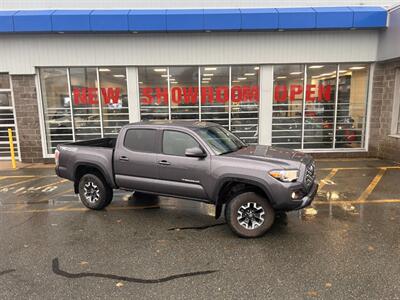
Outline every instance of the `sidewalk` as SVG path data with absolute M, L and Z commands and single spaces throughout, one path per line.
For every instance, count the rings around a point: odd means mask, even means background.
M 41 163 L 24 163 L 17 161 L 17 169 L 41 169 L 54 168 L 54 164 L 53 163 L 49 164 Z M 0 161 L 0 171 L 13 170 L 12 167 L 11 161 Z

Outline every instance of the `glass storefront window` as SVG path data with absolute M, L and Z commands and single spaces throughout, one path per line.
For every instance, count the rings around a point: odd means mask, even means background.
M 274 66 L 274 79 L 272 127 L 272 144 L 282 147 L 297 149 L 301 149 L 302 143 L 302 129 L 303 105 L 304 65 L 283 65 L 279 66 Z
M 325 64 L 312 64 L 274 65 L 272 115 L 272 132 L 266 133 L 271 135 L 273 145 L 289 148 L 310 150 L 317 149 L 364 148 L 364 141 L 369 64 Z M 258 142 L 259 110 L 260 95 L 258 66 L 209 66 L 165 67 L 138 67 L 138 79 L 141 120 L 195 120 L 216 122 L 233 132 L 247 143 L 254 144 Z M 125 67 L 73 67 L 69 68 L 41 68 L 39 72 L 42 94 L 44 119 L 48 153 L 53 154 L 57 144 L 107 136 L 116 136 L 120 128 L 129 122 L 129 109 L 127 91 L 127 73 Z M 0 73 L 0 107 L 8 107 L 12 95 L 4 87 L 10 86 Z
M 162 67 L 142 67 L 138 69 L 139 82 L 140 106 L 141 120 L 156 120 L 169 119 L 169 112 L 168 79 L 168 68 Z
M 369 69 L 368 65 L 362 64 L 341 64 L 339 67 L 339 81 L 337 107 L 336 130 L 336 148 L 359 148 L 364 146 L 363 144 L 365 128 L 366 108 L 366 104 L 368 84 L 368 77 Z
M 299 149 L 327 149 L 350 148 L 364 148 L 365 125 L 369 66 L 365 64 L 316 64 L 314 65 L 282 65 L 274 66 L 274 94 L 272 132 L 272 144 L 283 147 Z M 305 70 L 307 74 L 307 79 L 305 85 L 303 82 Z
M 129 114 L 127 92 L 126 68 L 120 67 L 106 67 L 94 68 L 76 67 L 72 68 L 43 68 L 39 70 L 43 108 L 44 121 L 48 154 L 53 154 L 58 144 L 103 137 L 115 137 L 123 125 L 129 123 Z
M 199 95 L 198 80 L 199 76 L 198 71 L 198 67 L 171 67 L 167 78 L 164 78 L 170 82 L 169 90 L 170 94 L 171 112 L 171 119 L 198 120 L 199 112 Z
M 225 127 L 230 129 L 247 142 L 251 144 L 258 142 L 259 76 L 259 66 L 204 66 L 200 67 L 139 67 L 140 105 L 141 120 L 174 119 L 209 121 L 218 123 Z M 165 88 L 169 86 L 169 90 Z
M 103 131 L 105 137 L 115 137 L 122 126 L 129 123 L 129 115 L 127 91 L 127 87 L 126 68 L 104 68 L 99 68 L 100 91 L 102 107 Z
M 254 66 L 232 66 L 231 71 L 231 131 L 247 143 L 253 144 L 258 143 L 258 122 L 259 100 L 259 68 Z
M 68 85 L 67 68 L 42 68 L 40 71 L 40 77 L 44 118 L 48 153 L 54 153 L 57 144 L 71 142 L 73 141 L 73 134 L 71 118 L 71 100 L 69 94 Z
M 309 65 L 307 68 L 307 81 L 305 89 L 304 134 L 304 149 L 310 149 L 333 148 L 334 119 L 335 117 L 335 100 L 337 65 Z
M 230 97 L 229 86 L 229 66 L 205 66 L 200 68 L 201 78 L 201 120 L 203 121 L 216 122 L 228 129 L 229 127 L 229 101 Z
M 73 113 L 73 118 L 75 129 L 75 136 L 77 141 L 88 139 L 100 138 L 102 134 L 101 132 L 100 119 L 100 113 L 98 89 L 97 74 L 96 68 L 69 68 L 70 75 L 71 89 Z

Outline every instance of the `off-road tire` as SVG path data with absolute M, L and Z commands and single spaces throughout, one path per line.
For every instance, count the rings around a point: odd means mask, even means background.
M 113 191 L 107 184 L 103 178 L 98 174 L 89 173 L 82 176 L 79 182 L 79 196 L 82 203 L 88 208 L 94 210 L 100 210 L 106 207 L 111 203 L 113 196 Z M 91 195 L 89 198 L 89 194 L 93 195 L 93 198 Z M 94 190 L 91 194 L 91 190 Z
M 226 220 L 231 230 L 240 237 L 245 238 L 255 238 L 264 235 L 271 227 L 275 219 L 275 212 L 268 200 L 254 192 L 250 191 L 244 191 L 233 196 L 226 206 L 225 215 Z M 254 224 L 250 223 L 252 218 L 245 219 L 243 215 L 248 215 L 249 210 L 255 212 L 250 216 L 256 215 Z M 242 223 L 246 223 L 245 220 L 251 220 L 242 226 L 238 220 L 240 219 Z M 257 226 L 254 228 L 246 228 L 246 226 L 253 226 Z M 261 220 L 260 213 L 264 213 L 262 216 L 262 223 Z M 242 212 L 238 212 L 240 208 Z

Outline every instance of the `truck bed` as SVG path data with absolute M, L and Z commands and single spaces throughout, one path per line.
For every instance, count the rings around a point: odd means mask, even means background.
M 73 143 L 69 143 L 68 145 L 80 146 L 95 147 L 112 148 L 112 150 L 115 146 L 116 142 L 116 138 L 101 138 L 99 139 L 94 139 L 77 142 Z
M 116 142 L 116 138 L 103 138 L 99 139 L 96 139 L 81 141 L 73 143 L 63 144 L 58 145 L 57 150 L 59 151 L 60 163 L 57 169 L 57 174 L 62 177 L 67 179 L 74 180 L 76 170 L 81 166 L 97 166 L 106 180 L 111 187 L 115 187 L 113 169 L 113 158 Z

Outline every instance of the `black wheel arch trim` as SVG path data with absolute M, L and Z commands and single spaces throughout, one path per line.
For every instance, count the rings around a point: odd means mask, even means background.
M 266 185 L 261 182 L 258 178 L 249 176 L 245 176 L 241 175 L 243 176 L 230 176 L 224 177 L 220 179 L 217 185 L 216 191 L 214 193 L 215 205 L 221 205 L 220 193 L 224 185 L 229 182 L 233 182 L 242 183 L 246 184 L 253 185 L 259 188 L 267 195 L 268 199 L 273 206 L 275 204 L 271 193 Z
M 76 162 L 76 164 L 74 166 L 74 173 L 73 171 L 74 177 L 74 189 L 76 194 L 78 191 L 78 184 L 76 176 L 77 174 L 78 168 L 83 167 L 88 167 L 93 168 L 99 171 L 101 175 L 102 175 L 106 182 L 112 189 L 116 188 L 115 182 L 108 176 L 106 171 L 99 165 L 94 163 L 88 162 Z

